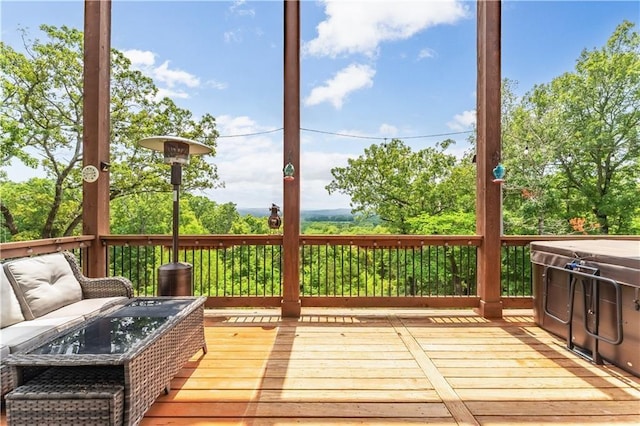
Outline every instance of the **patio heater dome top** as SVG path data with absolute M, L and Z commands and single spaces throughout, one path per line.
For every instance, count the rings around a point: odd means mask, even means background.
M 150 137 L 144 138 L 139 141 L 139 145 L 146 148 L 164 153 L 165 147 L 165 142 L 177 142 L 187 144 L 189 147 L 189 155 L 199 155 L 211 153 L 213 149 L 201 143 L 185 138 L 174 136 L 152 136 Z

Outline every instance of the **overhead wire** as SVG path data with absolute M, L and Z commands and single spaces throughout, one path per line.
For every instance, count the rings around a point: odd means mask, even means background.
M 266 131 L 250 133 L 243 134 L 229 135 L 220 135 L 216 137 L 218 138 L 230 138 L 239 137 L 254 136 L 266 134 L 273 133 L 283 130 L 283 128 L 277 128 L 279 129 L 275 129 Z
M 373 140 L 382 140 L 386 141 L 390 137 L 373 136 L 369 136 L 350 134 L 326 131 L 314 129 L 304 128 L 301 127 L 300 130 L 309 132 L 343 137 Z M 400 136 L 394 137 L 392 138 L 401 140 L 410 139 L 417 139 L 448 136 L 473 133 L 473 129 L 468 131 L 463 131 L 443 133 L 400 137 Z M 218 138 L 227 138 L 242 137 L 255 136 L 272 133 L 284 130 L 284 128 L 279 128 L 266 131 L 242 134 L 228 135 L 219 135 Z

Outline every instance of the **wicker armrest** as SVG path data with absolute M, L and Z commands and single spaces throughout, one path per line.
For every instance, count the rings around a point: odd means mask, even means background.
M 133 297 L 133 288 L 131 282 L 127 279 L 123 277 L 90 278 L 84 277 L 80 281 L 83 293 L 83 298 L 95 298 L 104 297 L 125 296 L 129 298 Z
M 111 297 L 120 296 L 133 297 L 133 287 L 131 282 L 127 279 L 123 277 L 119 277 L 89 278 L 84 276 L 76 258 L 71 252 L 63 252 L 72 269 L 75 276 L 82 288 L 83 298 L 88 298 Z

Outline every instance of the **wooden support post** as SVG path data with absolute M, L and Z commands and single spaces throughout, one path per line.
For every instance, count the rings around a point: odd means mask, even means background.
M 94 235 L 96 239 L 85 253 L 89 254 L 84 260 L 84 273 L 90 277 L 101 277 L 106 275 L 106 249 L 100 242 L 99 236 L 109 234 L 109 219 L 110 183 L 109 172 L 101 170 L 101 162 L 109 163 L 110 147 L 110 65 L 111 0 L 85 0 L 84 31 L 84 87 L 83 110 L 83 166 L 92 165 L 98 169 L 100 177 L 94 182 L 83 182 L 83 235 Z
M 299 317 L 301 312 L 299 267 L 300 201 L 300 100 L 300 4 L 298 0 L 292 1 L 284 0 L 284 126 L 283 167 L 289 162 L 293 165 L 295 172 L 293 180 L 283 180 L 283 298 L 281 306 L 281 313 L 283 317 Z
M 477 148 L 476 156 L 477 170 L 477 201 L 476 205 L 477 233 L 483 236 L 483 241 L 478 250 L 477 266 L 478 291 L 480 298 L 479 313 L 486 318 L 502 318 L 501 287 L 501 234 L 502 224 L 501 185 L 493 182 L 492 170 L 501 161 L 501 0 L 478 0 L 477 5 L 477 59 L 478 63 L 477 80 Z

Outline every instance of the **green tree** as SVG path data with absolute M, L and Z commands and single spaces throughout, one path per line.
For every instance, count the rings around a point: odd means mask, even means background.
M 75 29 L 42 25 L 41 29 L 47 37 L 46 41 L 28 39 L 27 33 L 23 32 L 23 53 L 0 41 L 0 84 L 3 102 L 0 108 L 2 166 L 7 166 L 13 161 L 20 161 L 28 166 L 40 168 L 53 184 L 50 200 L 35 229 L 8 228 L 9 218 L 15 223 L 27 223 L 18 219 L 22 212 L 2 201 L 3 224 L 7 233 L 11 235 L 37 230 L 38 238 L 77 234 L 81 218 L 81 198 L 67 195 L 81 189 L 80 169 L 82 165 L 83 103 L 83 33 Z M 112 48 L 111 79 L 111 140 L 110 199 L 143 192 L 171 192 L 168 167 L 162 163 L 161 154 L 138 147 L 137 142 L 144 137 L 155 135 L 178 135 L 200 141 L 214 149 L 217 135 L 214 118 L 209 113 L 196 120 L 188 110 L 179 108 L 168 98 L 154 100 L 158 91 L 152 80 L 138 71 L 131 69 L 131 62 L 120 52 Z M 184 168 L 182 189 L 186 191 L 196 188 L 213 188 L 220 184 L 215 166 L 202 157 L 192 157 L 190 165 Z M 63 209 L 63 204 L 74 200 L 76 207 Z M 34 187 L 34 191 L 45 188 Z
M 153 193 L 138 193 L 117 198 L 110 203 L 111 216 L 110 219 L 110 229 L 112 234 L 168 234 L 172 232 L 172 200 L 167 194 Z
M 519 174 L 510 172 L 509 179 L 522 185 L 530 205 L 538 203 L 534 210 L 538 221 L 556 205 L 555 211 L 562 217 L 566 227 L 572 218 L 593 219 L 602 233 L 626 233 L 632 230 L 633 213 L 640 205 L 638 194 L 638 178 L 640 172 L 640 36 L 629 22 L 623 22 L 614 32 L 603 48 L 583 51 L 577 61 L 575 71 L 566 73 L 545 84 L 534 87 L 526 96 L 520 108 L 515 110 L 511 138 L 504 141 L 505 152 L 513 154 L 510 169 L 517 172 L 519 163 L 523 169 Z M 527 171 L 535 175 L 528 178 L 533 184 L 523 185 Z M 529 153 L 529 160 L 523 155 L 517 155 L 517 151 Z M 539 231 L 547 227 L 539 225 Z M 523 209 L 523 216 L 529 212 Z
M 454 156 L 444 151 L 455 142 L 447 139 L 437 145 L 414 152 L 400 140 L 394 139 L 389 143 L 369 146 L 359 158 L 349 159 L 347 167 L 332 168 L 333 181 L 326 187 L 329 193 L 340 192 L 350 196 L 353 212 L 368 215 L 378 214 L 391 231 L 405 234 L 410 231 L 409 219 L 424 213 L 435 215 L 453 209 L 466 209 L 473 208 L 473 204 L 460 205 L 465 201 L 457 196 L 472 191 L 472 187 L 461 187 L 450 183 L 459 160 Z
M 47 217 L 50 205 L 54 202 L 55 182 L 49 179 L 33 178 L 25 182 L 6 182 L 0 183 L 0 187 L 2 215 L 1 241 L 24 241 L 42 238 L 39 231 L 41 227 L 43 219 Z M 81 207 L 78 202 L 82 195 L 80 189 L 70 189 L 64 192 L 64 197 L 59 201 L 58 218 L 51 224 L 53 231 L 59 235 L 63 234 L 67 224 L 63 218 L 69 218 L 77 216 L 77 209 Z
M 475 214 L 467 212 L 449 212 L 437 215 L 422 214 L 409 220 L 412 228 L 412 234 L 439 235 L 475 235 L 476 221 Z
M 266 218 L 252 216 L 249 214 L 244 216 L 236 218 L 231 225 L 229 233 L 234 234 L 269 234 L 270 232 Z
M 528 94 L 521 99 L 514 94 L 515 82 L 507 79 L 503 82 L 502 89 L 503 102 L 502 113 L 502 144 L 503 162 L 508 172 L 507 182 L 503 185 L 504 193 L 503 209 L 504 213 L 504 234 L 527 234 L 564 233 L 567 226 L 562 203 L 557 201 L 563 198 L 558 192 L 556 183 L 557 167 L 555 167 L 556 157 L 552 142 L 557 136 L 559 118 L 548 112 L 551 99 Z
M 230 233 L 234 222 L 239 220 L 240 216 L 236 209 L 236 205 L 232 203 L 219 204 L 203 196 L 196 196 L 187 194 L 185 197 L 188 201 L 190 208 L 208 233 L 213 234 L 226 234 Z

